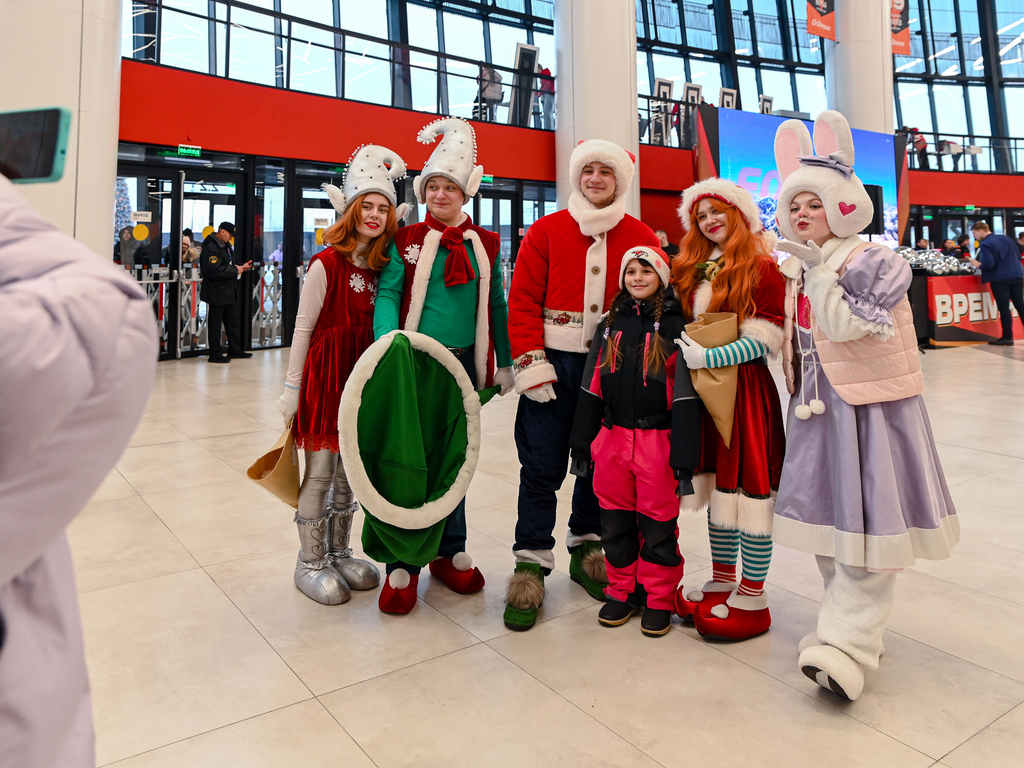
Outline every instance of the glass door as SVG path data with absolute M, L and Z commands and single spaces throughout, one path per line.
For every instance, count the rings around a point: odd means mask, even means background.
M 522 234 L 522 206 L 519 195 L 514 192 L 485 190 L 479 193 L 475 199 L 474 221 L 481 227 L 499 235 L 501 244 L 500 257 L 501 273 L 506 297 L 511 283 L 512 266 L 514 255 L 518 250 Z
M 151 300 L 160 340 L 160 360 L 180 356 L 177 328 L 179 323 L 179 273 L 183 249 L 180 196 L 182 173 L 166 170 L 152 170 L 120 166 L 115 188 L 115 216 L 113 236 L 113 261 L 131 273 L 144 289 Z

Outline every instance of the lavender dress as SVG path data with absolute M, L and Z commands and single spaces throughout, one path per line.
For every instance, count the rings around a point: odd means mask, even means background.
M 809 327 L 810 307 L 805 293 L 800 293 L 794 332 L 798 388 L 790 403 L 787 426 L 787 450 L 777 500 L 773 537 L 777 543 L 818 555 L 832 556 L 844 564 L 879 569 L 894 569 L 913 565 L 916 558 L 945 559 L 959 538 L 959 524 L 938 457 L 923 397 L 919 395 L 896 401 L 854 406 L 841 400 L 813 355 L 800 356 L 814 345 Z M 876 331 L 892 326 L 891 310 L 905 297 L 912 277 L 910 267 L 886 247 L 872 247 L 855 257 L 839 281 L 851 313 Z M 795 418 L 795 408 L 802 402 L 809 403 L 816 396 L 825 403 L 825 413 L 803 420 Z

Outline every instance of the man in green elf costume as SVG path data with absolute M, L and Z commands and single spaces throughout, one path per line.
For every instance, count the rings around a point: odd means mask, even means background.
M 440 135 L 442 139 L 413 185 L 418 199 L 429 210 L 423 222 L 400 229 L 389 249 L 390 260 L 381 273 L 374 319 L 374 335 L 378 339 L 397 329 L 421 333 L 441 343 L 458 361 L 477 391 L 496 385 L 503 395 L 513 388 L 512 362 L 507 326 L 508 311 L 500 271 L 500 238 L 495 234 L 476 226 L 462 208 L 478 189 L 484 168 L 476 163 L 475 133 L 467 121 L 444 117 L 429 124 L 418 134 L 419 142 L 429 145 Z M 378 600 L 381 612 L 407 614 L 415 605 L 420 567 L 428 562 L 431 574 L 458 594 L 471 594 L 484 588 L 484 577 L 465 550 L 466 534 L 465 495 L 473 470 L 459 473 L 442 498 L 460 498 L 440 524 L 417 528 L 414 521 L 404 520 L 405 527 L 379 525 L 369 504 L 363 538 L 365 553 L 385 563 L 388 577 Z

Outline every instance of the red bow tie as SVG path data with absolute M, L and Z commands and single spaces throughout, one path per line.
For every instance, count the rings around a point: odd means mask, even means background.
M 446 287 L 450 287 L 465 284 L 475 279 L 476 275 L 471 263 L 465 246 L 463 231 L 457 227 L 448 227 L 443 230 L 440 242 L 441 246 L 448 249 L 449 253 L 445 262 L 444 279 Z

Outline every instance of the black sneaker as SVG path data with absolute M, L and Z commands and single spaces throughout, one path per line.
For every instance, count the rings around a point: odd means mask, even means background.
M 217 357 L 211 356 L 207 359 L 209 363 L 221 364 L 225 364 L 230 362 L 230 358 L 227 356 L 219 356 Z
M 1000 339 L 994 340 L 988 342 L 989 345 L 1002 346 L 1014 346 L 1014 338 L 1000 338 Z
M 637 607 L 624 602 L 608 599 L 599 612 L 599 621 L 602 625 L 609 626 L 619 626 L 624 624 L 634 615 L 640 611 Z
M 233 359 L 239 358 L 244 359 L 251 358 L 254 354 L 247 352 L 242 352 L 229 354 L 229 357 Z
M 665 635 L 671 630 L 671 620 L 672 612 L 667 610 L 655 609 L 647 608 L 644 612 L 641 625 L 641 630 L 644 634 L 652 637 Z

